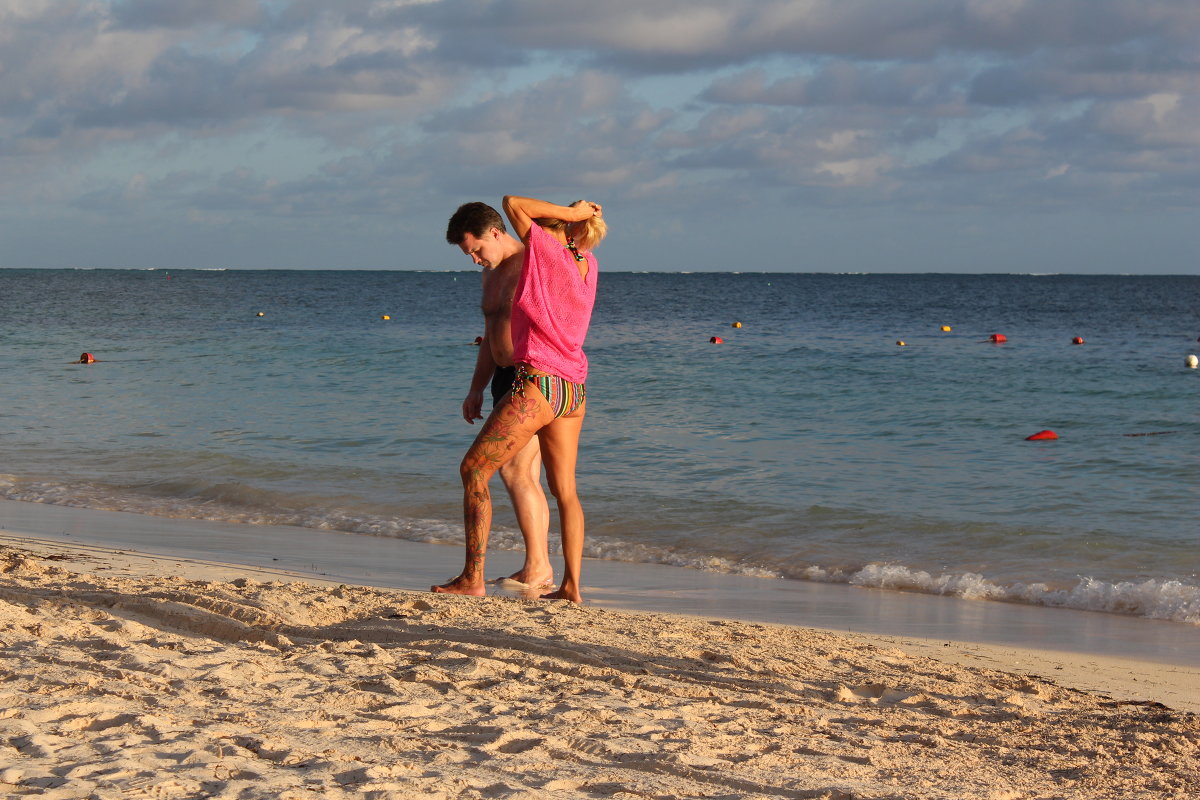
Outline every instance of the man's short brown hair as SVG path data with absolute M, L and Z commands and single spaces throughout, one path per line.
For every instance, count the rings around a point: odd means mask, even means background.
M 461 244 L 466 234 L 470 233 L 477 238 L 482 238 L 490 229 L 495 228 L 507 234 L 505 223 L 502 217 L 495 209 L 483 202 L 470 202 L 460 206 L 452 216 L 449 221 L 446 233 L 446 241 L 453 246 Z

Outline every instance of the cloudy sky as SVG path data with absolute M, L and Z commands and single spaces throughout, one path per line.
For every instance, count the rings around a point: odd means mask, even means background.
M 518 192 L 564 202 L 584 197 L 604 203 L 612 233 L 599 254 L 606 269 L 747 271 L 1196 273 L 1200 264 L 1200 3 L 1190 0 L 207 0 L 0 0 L 0 267 L 471 268 L 443 239 L 446 218 L 460 202 Z

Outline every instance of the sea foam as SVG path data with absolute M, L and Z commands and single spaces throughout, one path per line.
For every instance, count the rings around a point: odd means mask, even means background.
M 1052 588 L 1044 583 L 1036 582 L 1001 585 L 975 573 L 933 575 L 928 572 L 894 564 L 871 564 L 847 577 L 844 581 L 852 585 L 953 596 L 971 600 L 991 600 L 1123 614 L 1200 625 L 1200 588 L 1186 585 L 1178 581 L 1149 579 L 1139 583 L 1126 581 L 1111 583 L 1089 577 L 1080 577 L 1074 587 Z

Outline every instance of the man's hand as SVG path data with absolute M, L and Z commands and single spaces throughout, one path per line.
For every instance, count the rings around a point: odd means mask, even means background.
M 470 424 L 474 424 L 474 420 L 483 418 L 482 412 L 483 400 L 483 391 L 469 393 L 464 400 L 462 406 L 462 414 L 464 419 Z

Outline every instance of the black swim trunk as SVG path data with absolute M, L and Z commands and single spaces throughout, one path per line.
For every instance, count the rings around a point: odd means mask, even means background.
M 499 402 L 501 398 L 511 390 L 516 376 L 516 366 L 504 366 L 502 367 L 496 367 L 491 384 L 491 390 L 493 401 L 493 407 Z

